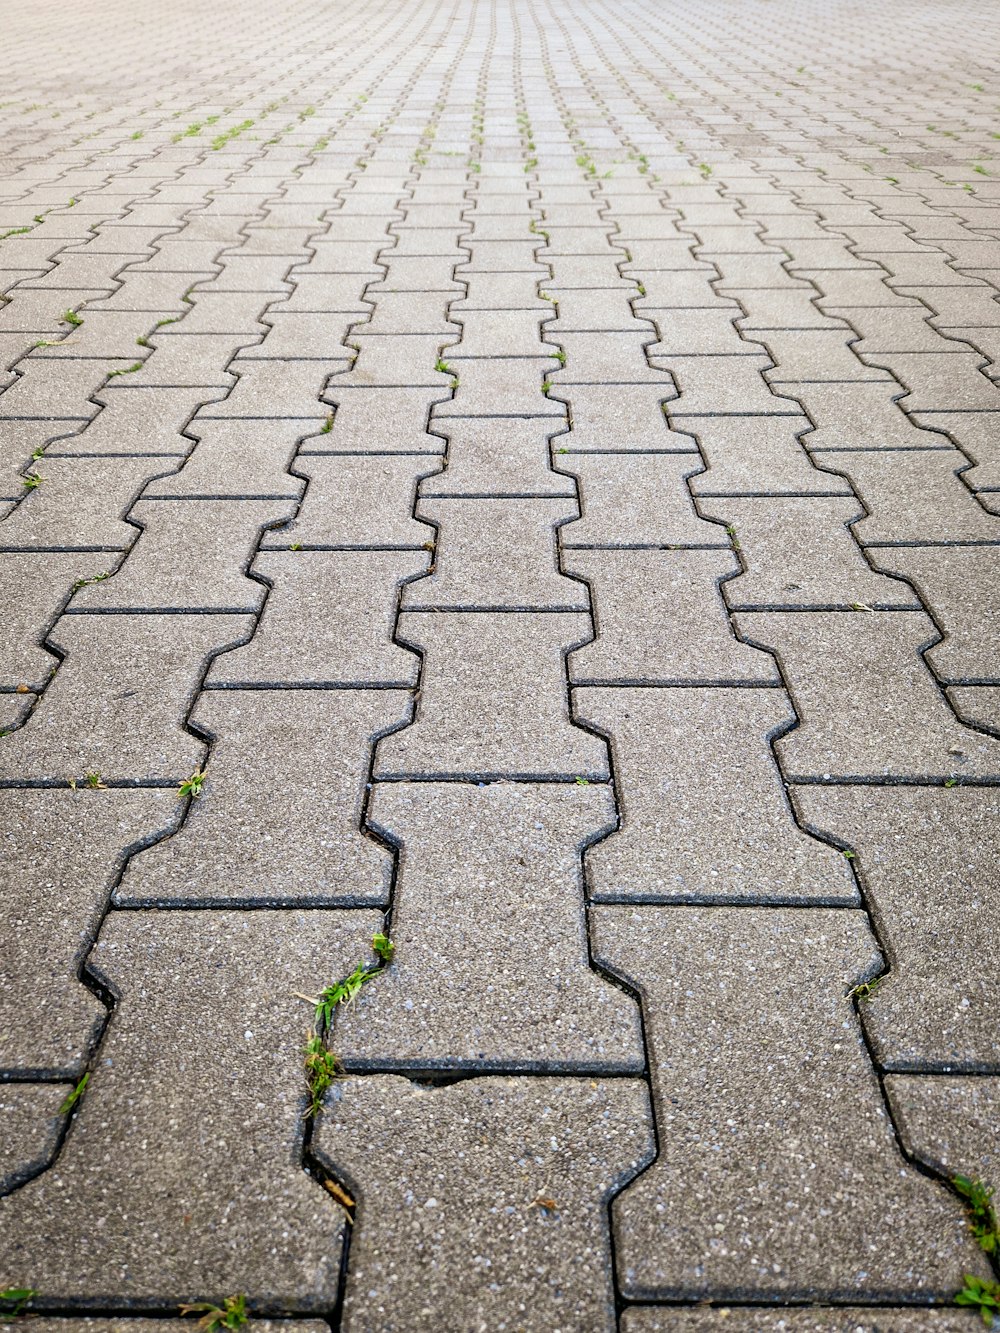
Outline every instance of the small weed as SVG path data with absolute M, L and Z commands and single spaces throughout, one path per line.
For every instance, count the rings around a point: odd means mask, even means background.
M 979 1309 L 984 1325 L 988 1328 L 995 1327 L 1000 1316 L 1000 1283 L 981 1279 L 971 1274 L 963 1274 L 964 1286 L 953 1299 L 956 1305 Z
M 316 1021 L 328 1026 L 331 1022 L 333 1014 L 338 1005 L 352 1002 L 360 992 L 364 985 L 377 974 L 377 970 L 363 963 L 359 963 L 357 967 L 346 977 L 323 990 L 316 1003 Z
M 305 1074 L 309 1095 L 309 1103 L 304 1114 L 305 1118 L 315 1117 L 321 1108 L 324 1095 L 337 1079 L 343 1075 L 343 1068 L 336 1055 L 327 1048 L 322 1038 L 314 1032 L 309 1031 L 304 1051 L 304 1062 Z
M 952 1180 L 952 1185 L 965 1201 L 972 1235 L 982 1250 L 989 1255 L 1000 1255 L 1000 1223 L 993 1202 L 994 1189 L 981 1181 L 957 1174 Z
M 699 172 L 704 179 L 708 179 L 712 174 L 712 168 L 708 163 L 702 162 L 698 166 Z
M 978 164 L 972 164 L 972 168 L 976 173 L 984 175 L 989 175 L 989 173 L 982 165 Z
M 249 1318 L 246 1308 L 246 1297 L 242 1293 L 224 1299 L 222 1307 L 206 1302 L 200 1302 L 182 1305 L 179 1310 L 182 1315 L 201 1314 L 196 1325 L 207 1333 L 213 1333 L 219 1329 L 237 1329 L 248 1322 Z
M 435 363 L 434 369 L 438 372 L 448 374 L 454 374 L 452 367 L 445 362 L 442 358 L 438 357 Z
M 973 90 L 979 92 L 985 91 L 984 85 L 980 83 L 974 83 L 967 85 Z
M 944 788 L 950 789 L 958 785 L 958 779 L 954 777 L 950 777 L 944 781 Z
M 288 549 L 295 552 L 302 551 L 303 547 L 302 543 L 291 543 Z
M 254 123 L 253 119 L 248 119 L 222 133 L 212 140 L 210 146 L 213 151 L 218 151 L 227 143 L 252 127 Z
M 66 1097 L 60 1107 L 58 1113 L 61 1115 L 68 1115 L 82 1096 L 87 1086 L 90 1076 L 88 1071 L 79 1081 Z
M 543 393 L 547 393 L 553 386 L 552 381 L 546 379 L 542 381 L 541 389 Z
M 0 1290 L 0 1322 L 9 1323 L 22 1314 L 29 1301 L 37 1294 L 36 1289 L 8 1287 Z
M 0 240 L 4 240 L 10 237 L 28 233 L 32 229 L 26 226 L 23 227 L 11 229 L 0 235 Z
M 851 604 L 851 609 L 857 611 L 874 613 L 872 606 L 859 602 L 855 602 Z
M 581 776 L 575 776 L 575 784 L 583 786 L 589 786 L 589 780 L 585 777 Z
M 182 781 L 178 788 L 178 796 L 182 798 L 189 797 L 193 799 L 200 796 L 207 774 L 207 770 L 196 769 L 190 776 Z
M 875 996 L 886 978 L 883 975 L 862 983 L 853 988 L 849 994 L 851 998 L 855 998 L 861 1001 L 867 1001 Z
M 136 344 L 144 348 L 149 348 L 151 345 L 145 335 L 139 335 L 136 339 Z
M 331 411 L 326 417 L 320 431 L 321 434 L 326 434 L 330 433 L 333 427 L 334 415 Z
M 100 772 L 87 772 L 84 779 L 86 787 L 96 790 L 106 790 L 107 786 L 102 781 Z
M 841 853 L 844 858 L 850 861 L 856 859 L 856 853 L 850 850 L 842 850 Z
M 131 134 L 130 138 L 133 140 L 137 140 L 142 138 L 145 132 L 141 130 L 137 130 Z
M 61 321 L 69 324 L 74 327 L 80 327 L 84 322 L 83 318 L 74 310 L 70 308 L 62 312 Z
M 75 592 L 88 585 L 98 583 L 105 580 L 111 576 L 112 571 L 106 571 L 106 572 L 93 576 L 76 580 L 72 586 L 72 591 Z
M 137 361 L 129 366 L 124 368 L 120 368 L 110 371 L 107 377 L 109 379 L 133 373 L 142 369 L 143 361 Z
M 372 948 L 381 960 L 387 964 L 391 963 L 395 952 L 396 947 L 389 937 L 382 933 L 376 932 L 372 937 Z
M 561 367 L 565 367 L 566 363 L 566 354 L 562 347 L 553 352 L 554 358 L 558 361 Z
M 32 490 L 37 488 L 42 482 L 44 478 L 34 472 L 28 472 L 22 479 L 22 485 L 27 490 Z

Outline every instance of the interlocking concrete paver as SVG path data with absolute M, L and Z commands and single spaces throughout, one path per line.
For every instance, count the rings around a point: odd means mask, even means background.
M 78 976 L 126 852 L 172 829 L 179 815 L 176 798 L 168 792 L 2 790 L 0 794 L 5 877 L 11 895 L 3 910 L 5 949 L 3 984 L 0 988 L 0 1066 L 6 1074 L 77 1076 L 104 1017 L 104 1006 Z
M 796 6 L 487 0 L 323 5 L 244 3 L 234 23 L 188 3 L 127 16 L 100 3 L 23 8 L 5 36 L 0 175 L 0 803 L 6 848 L 0 1034 L 18 1048 L 0 1070 L 0 1283 L 32 1286 L 28 1320 L 43 1333 L 146 1333 L 179 1326 L 181 1304 L 246 1296 L 251 1329 L 537 1330 L 757 1328 L 877 1333 L 972 1327 L 979 1314 L 952 1304 L 967 1272 L 986 1279 L 952 1172 L 994 1172 L 1000 675 L 996 666 L 1000 261 L 993 77 L 1000 22 L 981 0 L 921 9 L 893 0 L 850 14 L 815 0 Z
M 956 1198 L 906 1164 L 897 1147 L 846 990 L 877 970 L 881 959 L 863 913 L 828 909 L 660 908 L 601 907 L 594 910 L 596 958 L 635 986 L 644 1002 L 660 1148 L 656 1163 L 620 1196 L 612 1208 L 623 1289 L 633 1298 L 733 1298 L 879 1294 L 885 1299 L 951 1297 L 956 1268 L 985 1273 Z M 810 1196 L 818 1178 L 828 1179 L 838 1207 L 816 1206 Z M 750 1175 L 732 1172 L 731 1162 L 751 1158 L 756 1166 Z
M 337 1024 L 336 1045 L 351 1068 L 415 1067 L 419 1069 L 557 1069 L 638 1073 L 642 1062 L 637 1011 L 629 998 L 590 969 L 587 958 L 579 857 L 584 840 L 608 828 L 614 812 L 608 789 L 569 785 L 402 783 L 378 787 L 370 817 L 373 828 L 401 845 L 402 870 L 396 892 L 394 935 L 400 956 L 379 986 L 369 988 Z M 471 890 L 459 900 L 456 891 L 459 881 Z M 459 971 L 453 964 L 459 955 L 467 961 Z
M 357 686 L 361 685 L 416 686 L 419 663 L 415 655 L 392 641 L 400 585 L 424 572 L 430 557 L 422 553 L 357 551 L 317 552 L 269 551 L 258 556 L 250 569 L 271 587 L 251 642 L 214 660 L 206 680 L 211 685 Z M 330 587 L 336 587 L 336 609 L 331 608 Z
M 824 778 L 886 777 L 947 779 L 963 774 L 994 777 L 1000 775 L 1000 750 L 994 740 L 963 728 L 956 721 L 919 653 L 937 637 L 928 619 L 919 612 L 858 610 L 849 612 L 749 612 L 736 615 L 737 626 L 749 641 L 775 650 L 781 663 L 800 719 L 800 727 L 775 743 L 787 775 Z
M 59 1107 L 72 1089 L 72 1084 L 23 1083 L 5 1085 L 0 1094 L 0 1187 L 5 1193 L 48 1165 L 57 1145 L 60 1124 Z
M 598 739 L 570 725 L 563 669 L 563 652 L 590 637 L 590 617 L 577 613 L 517 613 L 498 616 L 461 612 L 444 615 L 406 614 L 398 618 L 398 639 L 426 654 L 419 702 L 413 726 L 382 741 L 376 749 L 375 777 L 520 777 L 607 778 L 606 750 Z
M 1000 1111 L 1000 1079 L 987 1077 L 926 1077 L 918 1075 L 893 1074 L 886 1077 L 886 1089 L 907 1150 L 939 1172 L 949 1177 L 960 1174 L 992 1185 L 1000 1176 L 1000 1151 L 995 1130 Z
M 995 1022 L 992 977 L 980 962 L 996 953 L 998 927 L 996 862 L 1000 825 L 1000 794 L 993 788 L 969 789 L 841 788 L 821 791 L 795 788 L 795 801 L 805 822 L 854 849 L 894 965 L 884 983 L 863 1007 L 865 1026 L 884 1066 L 895 1070 L 1000 1068 L 1000 1039 Z
M 374 1200 L 370 1218 L 360 1215 L 344 1309 L 345 1328 L 403 1330 L 452 1318 L 471 1328 L 614 1328 L 615 1320 L 604 1198 L 641 1168 L 648 1154 L 649 1132 L 645 1085 L 636 1080 L 474 1078 L 443 1088 L 422 1088 L 397 1077 L 346 1079 L 326 1105 L 317 1138 L 321 1157 L 367 1187 Z
M 0 1248 L 4 1270 L 23 1285 L 31 1279 L 65 1302 L 99 1291 L 108 1304 L 155 1301 L 171 1290 L 231 1292 L 252 1286 L 278 1305 L 294 1301 L 326 1309 L 335 1294 L 345 1223 L 342 1213 L 297 1161 L 301 1149 L 300 1036 L 309 1011 L 294 992 L 312 993 L 352 963 L 381 918 L 378 913 L 277 912 L 116 913 L 102 932 L 90 966 L 122 999 L 104 1045 L 106 1057 L 81 1102 L 74 1131 L 55 1168 L 3 1202 Z M 233 1172 L 257 1183 L 237 1201 L 229 1196 Z M 225 1052 L 224 1095 L 220 1095 L 219 1055 Z M 200 1237 L 195 1254 L 187 1242 L 189 1234 Z M 230 1243 L 234 1226 L 239 1227 L 240 1245 Z
M 180 833 L 132 860 L 114 898 L 118 904 L 274 903 L 313 905 L 386 906 L 391 865 L 388 853 L 358 831 L 367 755 L 376 735 L 406 720 L 408 696 L 398 691 L 228 690 L 204 695 L 191 714 L 191 726 L 214 739 L 206 784 Z M 276 822 L 283 831 L 279 840 L 270 831 Z M 314 812 L 320 806 L 327 812 L 319 822 Z
M 594 642 L 573 652 L 569 658 L 571 677 L 576 684 L 677 685 L 744 683 L 759 684 L 778 683 L 773 658 L 734 638 L 718 586 L 719 580 L 738 571 L 734 555 L 728 551 L 663 551 L 579 550 L 566 552 L 565 569 L 589 582 L 593 593 L 597 634 Z
M 253 620 L 244 615 L 97 615 L 64 616 L 47 639 L 65 658 L 25 727 L 4 738 L 0 751 L 0 779 L 81 780 L 94 771 L 107 781 L 152 780 L 180 781 L 196 767 L 204 746 L 183 728 L 183 720 L 211 654 L 249 638 Z

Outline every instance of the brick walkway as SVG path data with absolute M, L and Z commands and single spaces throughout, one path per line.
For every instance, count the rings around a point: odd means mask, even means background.
M 972 1333 L 979 1313 L 954 1306 L 959 1289 L 996 1280 L 953 1177 L 1000 1182 L 1000 11 L 987 0 L 494 0 L 244 0 L 237 6 L 0 0 L 5 85 L 0 113 L 0 837 L 3 863 L 0 1070 L 0 1287 L 31 1288 L 36 1333 L 175 1333 L 181 1303 L 235 1298 L 292 1333 L 516 1333 Z

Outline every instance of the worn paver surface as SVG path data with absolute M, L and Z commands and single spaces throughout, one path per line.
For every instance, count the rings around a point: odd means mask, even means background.
M 1000 1172 L 1000 16 L 994 0 L 311 0 L 128 4 L 123 0 L 0 2 L 0 1311 L 40 1333 L 178 1333 L 207 1302 L 207 1324 L 273 1333 L 960 1333 L 1000 1315 L 1000 1229 L 987 1197 Z

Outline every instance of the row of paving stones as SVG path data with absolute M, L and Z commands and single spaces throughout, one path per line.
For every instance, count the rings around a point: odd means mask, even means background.
M 611 108 L 582 61 L 576 84 L 524 50 L 527 5 L 499 28 L 474 9 L 399 90 L 341 125 L 329 151 L 263 151 L 242 162 L 222 232 L 203 242 L 196 209 L 167 243 L 106 275 L 119 289 L 82 298 L 91 357 L 67 346 L 32 350 L 0 402 L 85 402 L 66 452 L 62 494 L 45 478 L 11 509 L 3 549 L 15 590 L 34 588 L 4 681 L 20 727 L 0 747 L 22 907 L 4 1067 L 17 1076 L 9 1260 L 55 1304 L 143 1305 L 246 1288 L 264 1309 L 331 1310 L 349 1230 L 320 1182 L 358 1197 L 341 1318 L 349 1328 L 414 1328 L 451 1316 L 463 1327 L 603 1327 L 626 1300 L 948 1302 L 963 1269 L 986 1275 L 955 1197 L 899 1150 L 943 1173 L 989 1170 L 996 1087 L 995 988 L 980 961 L 995 951 L 996 738 L 961 723 L 963 691 L 987 704 L 997 691 L 967 587 L 988 607 L 997 522 L 954 475 L 967 459 L 905 411 L 909 381 L 950 417 L 971 363 L 910 368 L 851 302 L 817 300 L 830 273 L 867 274 L 908 298 L 893 265 L 746 218 L 805 217 L 814 201 L 770 167 L 698 176 L 641 105 Z M 300 1052 L 309 996 L 349 969 L 387 918 L 399 955 L 338 1021 L 330 1042 L 350 1072 L 303 1134 Z M 631 1308 L 622 1328 L 714 1328 L 729 1315 Z M 840 1313 L 754 1311 L 752 1327 L 847 1328 Z M 94 1076 L 63 1143 L 47 1118 L 84 1069 Z M 149 342 L 127 385 L 101 386 L 119 343 Z M 960 1327 L 950 1312 L 880 1313 L 878 1328 Z M 204 795 L 181 810 L 169 790 L 209 757 Z M 446 159 L 470 128 L 448 99 L 473 102 L 473 170 Z M 849 996 L 889 960 L 889 979 L 864 1006 Z M 120 572 L 66 593 L 124 552 Z M 559 15 L 567 51 L 582 25 Z M 111 790 L 67 792 L 92 774 Z M 85 958 L 91 993 L 72 982 Z

